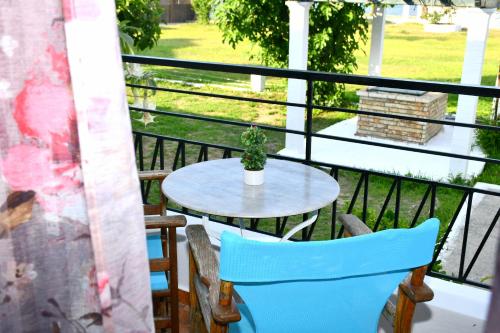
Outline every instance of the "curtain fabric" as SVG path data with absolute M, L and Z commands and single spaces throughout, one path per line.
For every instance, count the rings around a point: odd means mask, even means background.
M 151 332 L 153 328 L 151 297 L 143 215 L 133 147 L 130 120 L 124 93 L 125 89 L 117 33 L 114 2 L 98 0 L 0 0 L 0 332 Z

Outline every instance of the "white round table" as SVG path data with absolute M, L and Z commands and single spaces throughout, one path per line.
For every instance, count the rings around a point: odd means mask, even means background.
M 339 186 L 333 177 L 318 169 L 303 164 L 282 160 L 268 159 L 265 168 L 264 184 L 256 186 L 246 185 L 243 179 L 244 170 L 239 158 L 232 158 L 203 162 L 184 167 L 170 174 L 162 183 L 162 190 L 166 197 L 183 207 L 197 211 L 207 215 L 215 215 L 240 218 L 240 227 L 242 218 L 269 218 L 282 217 L 307 213 L 317 211 L 334 201 L 339 193 Z M 312 218 L 293 229 L 294 233 L 317 220 Z M 283 238 L 286 239 L 291 236 L 290 232 Z

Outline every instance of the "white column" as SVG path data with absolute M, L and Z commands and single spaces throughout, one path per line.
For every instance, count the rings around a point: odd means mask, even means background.
M 289 69 L 307 70 L 308 48 L 309 12 L 312 2 L 285 1 L 290 13 L 289 20 Z M 305 103 L 306 99 L 306 80 L 288 79 L 288 94 L 287 101 L 293 103 Z M 286 129 L 304 131 L 304 107 L 293 107 L 287 106 Z M 301 135 L 286 133 L 286 145 L 287 152 L 301 156 L 304 154 L 304 137 Z
M 401 18 L 402 22 L 406 22 L 409 21 L 410 15 L 410 5 L 403 5 Z
M 370 52 L 369 65 L 369 69 L 368 74 L 371 76 L 381 76 L 381 71 L 383 52 L 384 37 L 385 21 L 385 11 L 384 7 L 380 6 L 376 6 L 374 12 L 372 24 L 371 41 Z
M 423 11 L 423 7 L 422 5 L 418 5 L 417 7 L 416 14 L 416 20 L 417 22 L 421 22 L 423 21 L 422 17 Z
M 481 82 L 483 65 L 488 32 L 489 23 L 491 16 L 495 11 L 495 9 L 486 9 L 474 8 L 469 10 L 468 15 L 468 25 L 466 47 L 464 58 L 462 73 L 461 84 L 466 84 L 479 85 Z M 454 127 L 451 148 L 451 153 L 469 155 L 474 136 L 474 129 L 459 127 Z M 455 118 L 457 122 L 474 123 L 476 119 L 476 112 L 478 100 L 478 96 L 470 96 L 460 95 L 458 99 L 458 104 Z M 468 160 L 460 159 L 450 159 L 450 174 L 453 176 L 460 174 L 464 177 L 467 177 Z
M 251 74 L 251 88 L 253 92 L 260 92 L 264 91 L 265 87 L 266 76 Z

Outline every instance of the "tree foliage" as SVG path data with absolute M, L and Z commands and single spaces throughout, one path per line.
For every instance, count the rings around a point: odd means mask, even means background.
M 286 67 L 288 63 L 289 19 L 289 11 L 284 1 L 270 0 L 226 0 L 217 8 L 216 17 L 216 22 L 223 33 L 223 39 L 234 48 L 239 43 L 246 39 L 258 46 L 252 56 L 258 58 L 264 65 L 282 67 Z M 331 2 L 316 2 L 312 4 L 310 12 L 308 69 L 312 70 L 345 73 L 351 73 L 357 68 L 356 59 L 354 53 L 367 38 L 368 24 L 367 20 L 364 16 L 364 7 L 359 4 Z M 314 86 L 315 91 L 314 98 L 315 103 L 330 105 L 341 103 L 345 86 L 322 82 L 316 82 Z
M 210 15 L 212 8 L 213 4 L 213 0 L 192 0 L 192 5 L 195 12 L 196 16 L 198 22 L 204 24 L 208 24 L 210 20 Z
M 132 39 L 134 48 L 138 50 L 143 50 L 151 48 L 156 45 L 161 33 L 160 24 L 163 9 L 160 4 L 160 0 L 116 0 L 116 5 L 117 17 L 119 22 L 120 36 L 122 40 L 128 36 Z

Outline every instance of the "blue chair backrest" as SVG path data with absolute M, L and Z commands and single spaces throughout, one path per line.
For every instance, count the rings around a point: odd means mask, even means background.
M 220 267 L 220 279 L 232 282 L 251 313 L 251 323 L 257 333 L 299 332 L 376 332 L 380 315 L 387 300 L 411 269 L 428 264 L 431 261 L 439 227 L 439 221 L 433 217 L 414 229 L 392 229 L 361 236 L 328 241 L 270 243 L 248 240 L 227 232 L 223 233 L 221 240 Z

